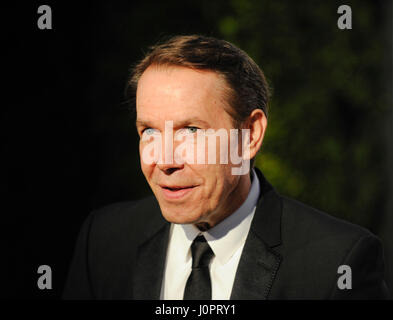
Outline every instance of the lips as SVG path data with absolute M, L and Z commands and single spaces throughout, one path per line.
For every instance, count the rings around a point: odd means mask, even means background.
M 177 191 L 183 189 L 187 189 L 195 187 L 196 186 L 168 186 L 162 185 L 161 187 L 165 189 L 173 191 Z
M 168 200 L 174 200 L 181 199 L 183 198 L 194 190 L 197 186 L 190 186 L 170 185 L 160 185 L 164 197 Z

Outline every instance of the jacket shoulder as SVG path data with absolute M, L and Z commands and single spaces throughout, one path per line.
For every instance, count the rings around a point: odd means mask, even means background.
M 280 196 L 282 205 L 281 228 L 282 245 L 276 248 L 283 258 L 282 265 L 280 271 L 281 276 L 275 289 L 275 296 L 288 299 L 295 298 L 318 299 L 333 299 L 339 297 L 338 292 L 346 299 L 365 297 L 386 297 L 383 279 L 383 251 L 380 239 L 363 227 L 342 220 L 290 198 Z M 340 266 L 348 265 L 352 269 L 353 291 L 341 293 L 337 288 Z
M 338 218 L 295 200 L 281 195 L 282 203 L 282 211 L 283 227 L 288 231 L 292 231 L 296 230 L 296 236 L 300 239 L 312 239 L 317 241 L 326 240 L 332 241 L 334 239 L 340 238 L 343 240 L 358 239 L 362 237 L 374 236 L 370 231 L 365 228 Z
M 150 196 L 140 200 L 114 203 L 95 210 L 90 214 L 91 226 L 90 232 L 93 239 L 102 243 L 106 243 L 121 242 L 125 239 L 135 238 L 135 241 L 142 236 L 148 234 L 149 230 L 157 225 L 162 224 L 164 220 L 161 215 L 159 206 L 154 196 Z
M 146 220 L 152 217 L 152 215 L 156 214 L 156 210 L 159 209 L 157 202 L 154 196 L 149 196 L 138 200 L 119 202 L 106 205 L 97 209 L 93 210 L 91 214 L 96 222 L 96 223 L 100 223 L 114 225 L 120 225 L 124 223 L 129 221 L 135 223 L 141 220 Z

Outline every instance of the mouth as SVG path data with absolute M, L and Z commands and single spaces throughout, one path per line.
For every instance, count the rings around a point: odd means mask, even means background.
M 175 186 L 177 185 L 172 186 L 164 185 L 160 185 L 160 187 L 164 196 L 167 200 L 175 200 L 184 198 L 184 197 L 192 192 L 197 186 Z

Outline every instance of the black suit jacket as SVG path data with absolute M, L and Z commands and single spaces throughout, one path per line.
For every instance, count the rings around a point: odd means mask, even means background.
M 230 299 L 381 299 L 388 298 L 388 292 L 384 279 L 384 269 L 383 252 L 379 239 L 365 229 L 332 217 L 296 201 L 279 195 L 264 177 L 260 171 L 256 170 L 261 184 L 261 194 L 246 242 L 240 259 Z M 114 204 L 92 213 L 85 222 L 78 237 L 75 252 L 62 298 L 69 299 L 159 299 L 165 261 L 170 225 L 162 216 L 158 203 L 153 196 L 140 201 Z M 352 289 L 340 290 L 337 285 L 339 265 L 349 265 L 352 270 Z

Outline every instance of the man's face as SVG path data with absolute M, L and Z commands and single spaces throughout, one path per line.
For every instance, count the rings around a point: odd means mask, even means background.
M 163 144 L 165 143 L 164 138 L 165 121 L 173 121 L 173 138 L 179 132 L 197 136 L 198 130 L 203 129 L 227 129 L 229 138 L 229 129 L 234 128 L 231 116 L 224 110 L 225 102 L 223 95 L 224 82 L 215 72 L 195 70 L 183 67 L 167 66 L 163 67 L 151 66 L 142 75 L 138 83 L 136 104 L 137 112 L 137 129 L 140 137 L 147 134 L 161 134 Z M 230 214 L 243 202 L 247 195 L 249 186 L 246 176 L 233 175 L 231 170 L 232 164 L 221 164 L 219 159 L 213 164 L 191 164 L 187 163 L 179 164 L 174 160 L 172 164 L 145 163 L 142 158 L 143 149 L 152 141 L 144 141 L 140 139 L 141 168 L 149 184 L 159 203 L 164 218 L 170 222 L 183 224 L 192 223 L 201 226 L 208 224 L 212 226 Z M 173 140 L 173 150 L 182 142 Z M 217 155 L 219 155 L 219 148 L 220 144 L 217 138 Z M 165 147 L 161 151 L 165 159 Z M 207 147 L 202 151 L 207 153 Z

